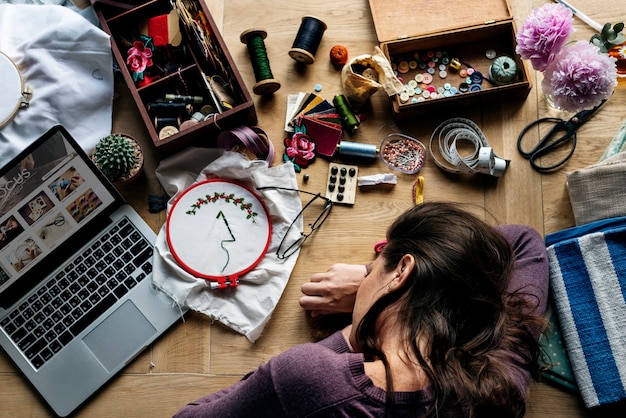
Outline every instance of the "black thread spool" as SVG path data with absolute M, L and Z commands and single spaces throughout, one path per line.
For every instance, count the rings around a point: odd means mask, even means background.
M 312 16 L 304 16 L 302 20 L 301 24 L 289 54 L 294 60 L 307 64 L 312 64 L 315 60 L 315 55 L 327 26 L 324 22 Z
M 254 94 L 262 95 L 271 94 L 278 90 L 281 86 L 280 82 L 273 78 L 264 42 L 267 35 L 266 31 L 259 29 L 251 29 L 243 32 L 240 36 L 241 42 L 247 45 L 248 53 L 254 70 L 256 82 L 253 88 Z

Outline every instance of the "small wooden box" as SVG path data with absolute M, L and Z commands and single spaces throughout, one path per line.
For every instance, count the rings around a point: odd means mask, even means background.
M 515 53 L 516 41 L 516 29 L 507 0 L 460 1 L 440 0 L 421 0 L 410 2 L 390 2 L 382 0 L 369 0 L 370 7 L 378 39 L 387 58 L 396 66 L 401 60 L 421 59 L 426 54 L 444 54 L 448 59 L 457 58 L 462 62 L 461 69 L 473 68 L 488 78 L 494 52 L 496 57 L 505 56 L 512 58 L 516 62 L 517 76 L 513 81 L 504 85 L 497 85 L 485 80 L 481 83 L 481 90 L 435 98 L 430 98 L 417 102 L 416 94 L 402 101 L 400 95 L 390 97 L 394 117 L 401 119 L 411 116 L 426 114 L 452 107 L 497 102 L 513 99 L 525 99 L 532 86 L 528 76 L 528 65 Z M 447 66 L 445 78 L 440 78 L 438 64 L 431 85 L 436 88 L 453 86 L 458 88 L 464 80 L 459 71 Z M 423 73 L 425 69 L 418 67 L 399 74 L 405 85 L 419 73 Z
M 111 35 L 112 52 L 141 114 L 142 119 L 157 150 L 165 156 L 192 144 L 202 146 L 215 146 L 218 131 L 241 125 L 255 125 L 257 121 L 254 103 L 213 19 L 203 0 L 119 0 L 92 0 L 97 15 L 104 31 Z M 146 31 L 154 50 L 152 57 L 153 65 L 144 71 L 143 82 L 133 73 L 127 61 L 129 50 L 137 40 L 145 40 Z M 224 101 L 218 91 L 214 85 L 221 85 L 228 99 Z M 172 26 L 178 26 L 179 36 L 175 36 Z M 163 34 L 169 38 L 163 46 Z M 170 44 L 170 37 L 178 38 Z M 194 122 L 182 124 L 186 119 Z M 202 111 L 207 115 L 200 119 Z M 168 22 L 165 16 L 175 23 Z

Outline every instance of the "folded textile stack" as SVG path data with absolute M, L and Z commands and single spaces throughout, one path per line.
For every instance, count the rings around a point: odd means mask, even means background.
M 594 222 L 565 230 L 546 236 L 550 266 L 550 282 L 563 336 L 580 393 L 587 408 L 593 408 L 626 401 L 626 217 L 618 217 Z

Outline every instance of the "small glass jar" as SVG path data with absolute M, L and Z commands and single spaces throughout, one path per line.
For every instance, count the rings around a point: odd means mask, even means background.
M 615 46 L 608 51 L 609 55 L 617 59 L 617 73 L 618 77 L 622 78 L 626 77 L 626 43 L 622 43 L 622 44 Z

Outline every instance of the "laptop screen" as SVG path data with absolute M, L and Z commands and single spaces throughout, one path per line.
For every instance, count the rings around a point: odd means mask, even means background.
M 28 290 L 46 276 L 49 271 L 71 255 L 77 244 L 72 237 L 86 237 L 95 235 L 94 225 L 105 217 L 123 201 L 121 197 L 103 176 L 68 132 L 60 126 L 55 126 L 0 170 L 0 298 L 3 307 L 8 301 L 6 297 L 9 290 L 19 289 L 18 294 Z

